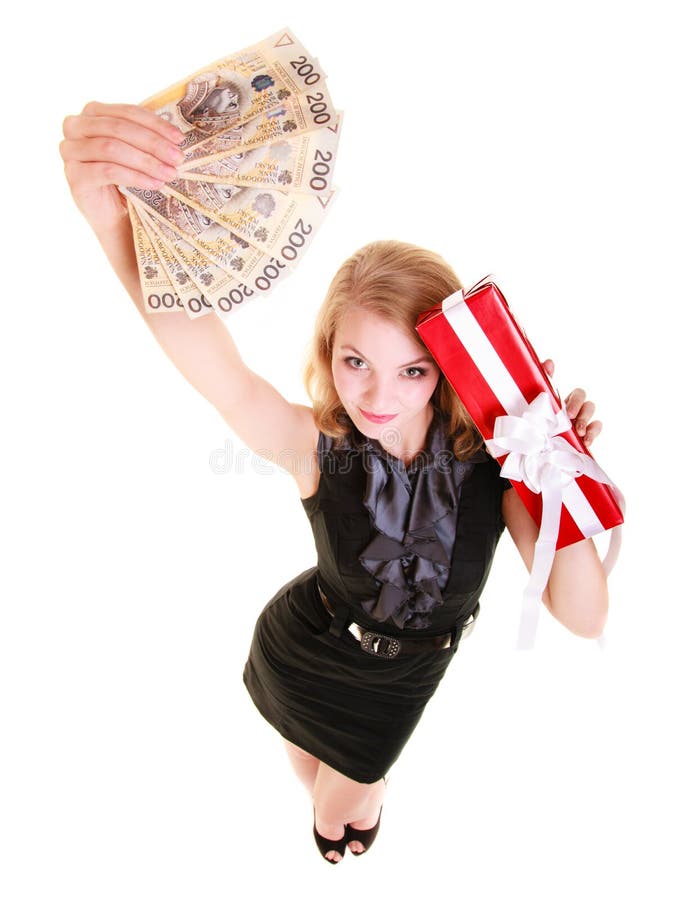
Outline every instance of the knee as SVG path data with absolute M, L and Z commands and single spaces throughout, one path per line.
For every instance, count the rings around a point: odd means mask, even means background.
M 312 799 L 316 825 L 320 833 L 328 835 L 330 829 L 338 829 L 348 822 L 353 816 L 353 808 L 345 804 L 343 798 L 331 796 L 320 790 L 315 790 Z
M 348 822 L 362 817 L 363 811 L 367 808 L 372 791 L 372 785 L 356 782 L 352 780 L 321 763 L 315 784 L 314 801 L 317 817 L 329 822 Z

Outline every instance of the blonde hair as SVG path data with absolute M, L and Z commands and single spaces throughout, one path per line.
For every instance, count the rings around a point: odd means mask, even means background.
M 335 334 L 343 316 L 356 307 L 383 316 L 409 333 L 422 349 L 427 350 L 414 329 L 420 314 L 458 290 L 462 285 L 451 267 L 437 254 L 410 244 L 394 241 L 377 241 L 364 246 L 342 264 L 331 283 L 326 297 L 318 312 L 315 328 L 303 374 L 305 387 L 312 401 L 317 425 L 322 432 L 340 441 L 353 427 L 334 387 L 331 367 Z M 447 379 L 442 374 L 431 398 L 432 406 L 447 417 L 447 433 L 453 442 L 453 452 L 458 459 L 467 459 L 482 445 L 482 439 L 465 409 Z

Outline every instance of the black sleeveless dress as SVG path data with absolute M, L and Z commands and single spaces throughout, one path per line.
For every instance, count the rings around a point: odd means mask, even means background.
M 317 564 L 285 584 L 264 608 L 257 622 L 242 679 L 259 711 L 282 736 L 350 778 L 363 783 L 374 783 L 387 773 L 413 731 L 456 651 L 457 641 L 451 647 L 388 658 L 367 654 L 346 627 L 339 636 L 319 594 L 319 585 L 337 612 L 373 631 L 410 640 L 461 631 L 461 626 L 474 610 L 487 577 L 498 540 L 504 528 L 501 512 L 502 493 L 510 484 L 499 476 L 499 465 L 482 450 L 468 462 L 460 462 L 451 454 L 443 420 L 437 412 L 428 433 L 426 449 L 408 467 L 354 428 L 343 445 L 320 433 L 318 447 L 320 478 L 317 493 L 301 501 L 311 523 L 317 550 Z

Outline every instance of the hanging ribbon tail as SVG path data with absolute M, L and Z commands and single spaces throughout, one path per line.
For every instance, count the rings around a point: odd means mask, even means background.
M 542 516 L 539 537 L 535 545 L 534 556 L 529 580 L 524 592 L 519 633 L 516 647 L 520 650 L 533 649 L 539 615 L 539 609 L 541 597 L 547 585 L 549 576 L 554 560 L 562 506 L 562 484 L 560 474 L 555 469 L 551 469 L 542 477 Z
M 533 649 L 538 625 L 540 608 L 538 600 L 525 592 L 523 598 L 518 636 L 516 646 L 516 650 L 529 650 Z
M 571 446 L 561 435 L 573 426 L 564 407 L 556 412 L 548 395 L 542 391 L 519 415 L 500 416 L 495 420 L 493 437 L 485 442 L 489 452 L 496 458 L 505 456 L 501 470 L 502 476 L 513 481 L 521 481 L 532 493 L 540 493 L 542 498 L 542 518 L 529 581 L 524 594 L 517 649 L 532 649 L 537 628 L 539 602 L 546 587 L 555 556 L 563 501 L 568 508 L 583 513 L 584 496 L 576 484 L 576 478 L 582 474 L 611 487 L 621 511 L 625 513 L 625 502 L 621 493 L 592 458 Z M 612 532 L 608 551 L 602 563 L 606 576 L 611 571 L 618 556 L 621 540 L 621 529 L 618 525 Z M 601 650 L 606 644 L 606 638 L 602 635 L 596 642 Z

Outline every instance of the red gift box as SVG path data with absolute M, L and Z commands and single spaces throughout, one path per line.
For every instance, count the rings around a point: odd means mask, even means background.
M 502 465 L 502 476 L 507 477 L 540 528 L 528 585 L 525 594 L 517 647 L 524 649 L 533 646 L 541 594 L 546 586 L 556 550 L 622 524 L 623 497 L 596 463 L 573 429 L 564 406 L 498 287 L 488 277 L 469 290 L 457 292 L 419 317 L 416 330 L 465 406 L 490 451 Z M 609 575 L 620 548 L 620 528 L 614 531 L 603 565 Z
M 420 316 L 416 327 L 419 335 L 458 395 L 484 439 L 489 442 L 494 436 L 496 418 L 503 416 L 521 416 L 527 407 L 543 392 L 548 396 L 553 413 L 561 412 L 563 406 L 526 335 L 516 321 L 504 297 L 497 286 L 486 278 L 466 292 L 459 291 Z M 564 492 L 556 548 L 563 547 L 622 524 L 623 517 L 612 487 L 582 473 Z M 513 486 L 539 526 L 542 516 L 542 495 L 531 491 L 522 481 L 512 480 Z M 593 458 L 571 427 L 559 434 L 574 450 Z M 496 457 L 503 464 L 506 453 Z

